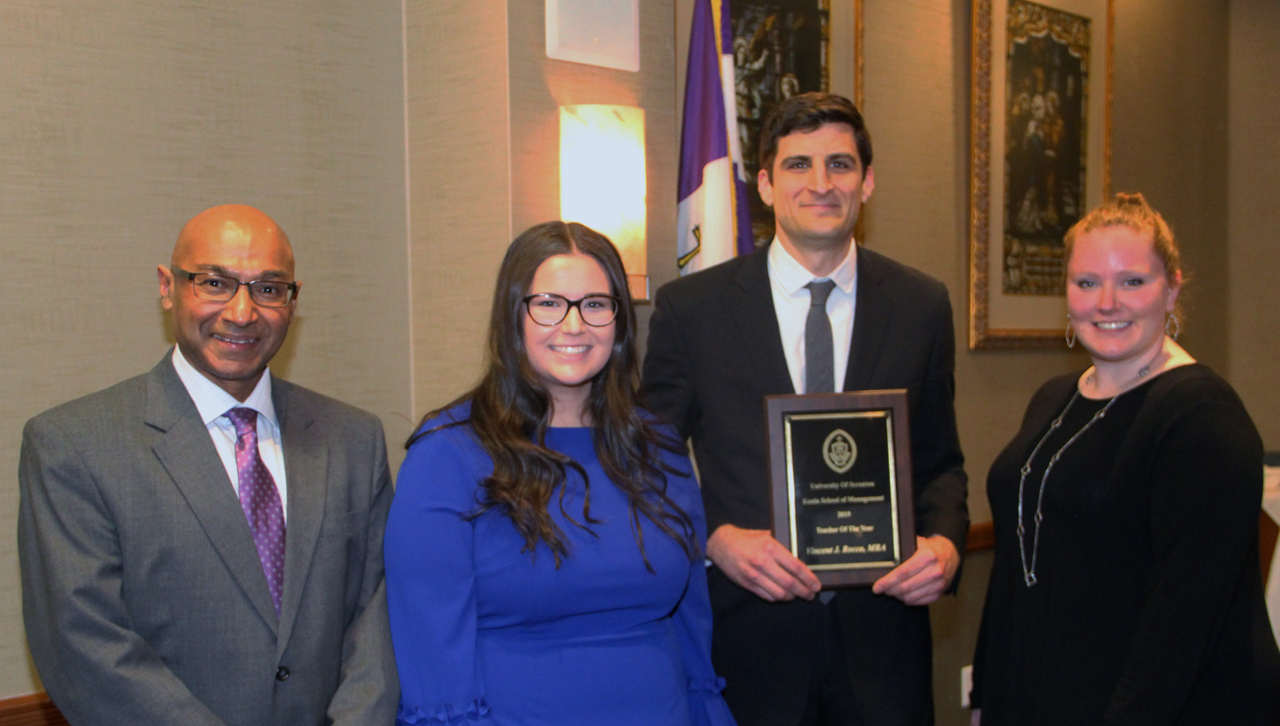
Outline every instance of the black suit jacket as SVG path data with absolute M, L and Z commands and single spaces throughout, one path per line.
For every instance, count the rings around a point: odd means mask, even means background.
M 645 392 L 651 409 L 671 422 L 693 445 L 703 489 L 709 533 L 725 523 L 752 529 L 771 529 L 763 397 L 793 392 L 768 281 L 767 246 L 751 255 L 740 257 L 663 286 L 657 294 L 644 366 Z M 963 553 L 968 527 L 967 484 L 954 416 L 954 335 L 951 306 L 945 286 L 930 277 L 860 246 L 857 250 L 857 303 L 844 391 L 899 388 L 908 390 L 917 533 L 923 537 L 941 533 Z M 911 651 L 928 666 L 928 623 L 925 608 L 907 608 L 859 589 L 841 592 L 837 600 L 850 660 L 875 656 L 858 634 L 868 627 L 891 633 L 901 622 L 865 623 L 867 612 L 875 611 L 874 619 L 912 619 L 913 646 L 881 639 L 884 650 Z

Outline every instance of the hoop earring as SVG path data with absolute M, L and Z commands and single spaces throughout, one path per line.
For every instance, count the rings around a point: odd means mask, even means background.
M 1170 313 L 1166 320 L 1165 331 L 1167 336 L 1176 342 L 1180 334 L 1180 321 L 1176 315 L 1172 313 Z M 1170 324 L 1172 324 L 1173 329 L 1170 332 Z
M 1074 348 L 1076 341 L 1076 337 L 1074 329 L 1068 316 L 1068 321 L 1064 335 L 1065 342 L 1069 348 Z

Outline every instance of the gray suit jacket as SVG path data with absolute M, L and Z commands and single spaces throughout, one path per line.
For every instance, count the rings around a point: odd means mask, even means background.
M 198 411 L 167 356 L 151 372 L 45 412 L 26 423 L 21 453 L 18 533 L 26 630 L 33 659 L 49 694 L 72 724 L 290 725 L 349 724 L 360 726 L 394 723 L 399 687 L 390 643 L 383 582 L 382 537 L 392 494 L 381 423 L 374 416 L 279 379 L 273 379 L 273 399 L 281 430 L 289 490 L 284 584 L 280 617 L 276 616 L 244 513 Z

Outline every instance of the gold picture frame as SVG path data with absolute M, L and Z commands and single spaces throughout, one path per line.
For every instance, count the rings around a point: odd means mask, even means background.
M 1065 301 L 1061 291 L 1061 235 L 1070 224 L 1110 195 L 1113 0 L 973 0 L 970 174 L 970 349 L 1050 348 L 1064 345 Z

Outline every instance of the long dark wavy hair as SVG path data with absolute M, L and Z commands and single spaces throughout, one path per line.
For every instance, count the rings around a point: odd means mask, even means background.
M 428 413 L 405 446 L 439 428 L 468 422 L 493 462 L 495 471 L 481 483 L 485 495 L 473 517 L 495 508 L 505 513 L 525 540 L 523 551 L 534 553 L 540 540 L 552 551 L 557 567 L 570 553 L 564 534 L 547 509 L 557 489 L 559 509 L 568 521 L 588 531 L 601 521 L 590 516 L 590 483 L 583 467 L 571 458 L 544 445 L 552 411 L 552 399 L 526 355 L 524 335 L 525 302 L 537 269 L 551 256 L 580 253 L 597 261 L 609 280 L 611 294 L 620 300 L 611 354 L 604 368 L 593 379 L 587 405 L 595 451 L 607 476 L 628 498 L 631 527 L 647 568 L 654 571 L 645 552 L 641 515 L 680 545 L 692 560 L 700 556 L 691 519 L 667 494 L 667 474 L 689 475 L 667 466 L 660 458 L 660 450 L 684 453 L 683 443 L 659 432 L 639 411 L 639 368 L 635 342 L 636 318 L 620 256 L 608 238 L 581 224 L 555 221 L 532 226 L 510 244 L 499 270 L 490 320 L 486 370 L 478 386 L 444 407 Z M 586 488 L 581 523 L 564 510 L 565 481 L 569 468 L 580 474 Z M 445 411 L 470 400 L 470 419 L 422 431 L 422 425 Z

